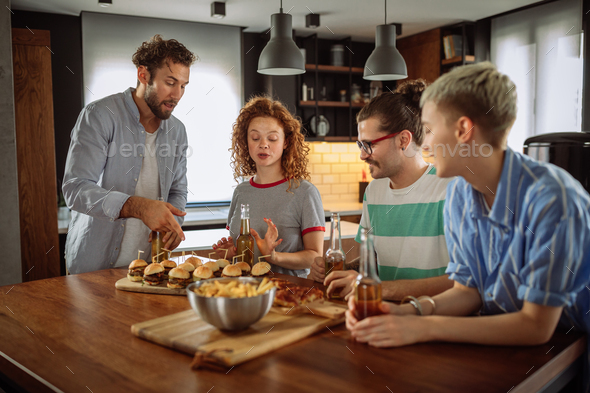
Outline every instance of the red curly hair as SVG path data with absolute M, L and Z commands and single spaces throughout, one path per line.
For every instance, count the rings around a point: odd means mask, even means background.
M 271 117 L 277 120 L 284 130 L 286 147 L 281 158 L 281 165 L 283 176 L 288 179 L 288 192 L 291 188 L 293 179 L 296 189 L 303 179 L 310 180 L 310 174 L 307 170 L 309 147 L 305 142 L 304 136 L 301 132 L 301 123 L 286 108 L 281 102 L 266 96 L 255 96 L 249 100 L 241 110 L 237 119 L 233 126 L 231 154 L 231 166 L 234 171 L 234 179 L 238 182 L 239 177 L 256 175 L 256 164 L 249 154 L 247 134 L 250 122 L 257 117 Z

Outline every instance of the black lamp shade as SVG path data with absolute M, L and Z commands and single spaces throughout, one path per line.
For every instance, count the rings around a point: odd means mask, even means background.
M 258 73 L 269 75 L 295 75 L 305 73 L 305 62 L 302 53 L 295 43 L 292 38 L 292 18 L 291 14 L 279 13 L 271 15 L 271 28 L 270 32 L 271 36 L 270 40 L 260 54 L 258 66 Z
M 311 13 L 306 15 L 306 27 L 311 28 L 316 28 L 320 26 L 320 15 Z
M 396 47 L 396 25 L 378 25 L 376 28 L 376 47 L 366 61 L 363 78 L 367 80 L 375 80 L 384 81 L 404 79 L 407 78 L 407 70 L 406 63 Z

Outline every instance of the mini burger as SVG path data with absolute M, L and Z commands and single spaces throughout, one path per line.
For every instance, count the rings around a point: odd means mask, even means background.
M 191 264 L 196 268 L 202 265 L 202 260 L 194 256 L 193 256 L 186 259 L 185 263 L 189 263 Z
M 141 282 L 143 278 L 145 268 L 147 267 L 147 262 L 143 260 L 139 259 L 132 261 L 130 265 L 129 264 L 129 269 L 127 277 L 130 281 L 135 282 Z
M 149 285 L 156 286 L 160 284 L 164 278 L 164 272 L 165 270 L 163 266 L 158 263 L 152 263 L 145 268 L 143 278 L 143 282 Z
M 187 271 L 183 269 L 179 268 L 174 268 L 169 271 L 169 279 L 167 284 L 168 288 L 175 289 L 181 289 L 186 287 L 192 281 L 191 274 Z
M 270 275 L 271 269 L 271 265 L 265 262 L 258 262 L 258 263 L 254 265 L 252 269 L 251 274 L 253 277 L 261 277 L 265 276 Z
M 177 266 L 175 262 L 170 260 L 165 260 L 159 263 L 165 268 L 164 277 L 166 279 L 168 279 L 169 273 L 172 269 L 176 268 Z
M 222 270 L 231 263 L 228 260 L 224 259 L 219 259 L 215 262 L 217 263 L 219 268 Z
M 225 267 L 222 272 L 222 277 L 228 277 L 233 278 L 240 277 L 242 273 L 242 271 L 238 266 L 229 264 Z
M 250 275 L 251 268 L 249 264 L 245 262 L 239 262 L 234 265 L 240 268 L 242 273 L 242 276 L 246 276 Z
M 190 276 L 191 275 L 192 275 L 195 270 L 195 269 L 194 265 L 188 262 L 181 264 L 177 267 L 184 270 L 188 272 Z
M 209 267 L 207 266 L 200 266 L 194 271 L 193 276 L 194 281 L 199 281 L 209 279 L 213 277 L 213 273 Z
M 220 271 L 219 266 L 216 262 L 208 262 L 203 265 L 209 267 L 213 273 L 215 277 L 220 277 L 221 273 L 221 269 Z

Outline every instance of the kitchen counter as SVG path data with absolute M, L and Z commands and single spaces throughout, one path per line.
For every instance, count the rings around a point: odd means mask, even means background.
M 178 248 L 173 251 L 179 251 L 204 250 L 211 249 L 213 244 L 215 243 L 223 237 L 228 237 L 230 232 L 226 229 L 210 229 L 206 230 L 201 230 L 185 231 L 186 240 L 181 243 Z M 357 234 L 359 225 L 349 222 L 341 221 L 341 240 L 346 240 L 355 238 Z M 324 240 L 329 242 L 330 236 L 330 222 L 327 222 L 325 229 Z
M 582 354 L 585 349 L 586 336 L 577 332 L 557 331 L 546 344 L 535 346 L 491 346 L 443 343 L 425 343 L 389 349 L 380 349 L 354 342 L 342 323 L 288 346 L 226 370 L 190 370 L 192 357 L 132 336 L 130 329 L 133 324 L 191 309 L 186 296 L 171 296 L 124 292 L 115 289 L 115 282 L 126 275 L 126 269 L 110 269 L 95 272 L 47 279 L 0 287 L 0 386 L 7 384 L 16 391 L 47 392 L 203 392 L 281 393 L 332 392 L 415 392 L 436 391 L 442 393 L 476 391 L 481 393 L 538 391 L 546 387 L 551 391 L 580 371 Z M 298 284 L 323 288 L 318 282 L 288 276 L 289 280 Z
M 229 207 L 222 207 L 208 208 L 189 208 L 182 227 L 184 228 L 200 226 L 226 224 L 229 211 Z M 362 203 L 353 203 L 328 203 L 324 204 L 325 216 L 328 222 L 332 212 L 338 212 L 341 216 L 362 215 Z M 58 234 L 67 234 L 70 220 L 58 220 Z

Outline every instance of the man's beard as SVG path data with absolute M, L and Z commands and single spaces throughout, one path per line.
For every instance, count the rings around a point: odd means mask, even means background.
M 385 178 L 391 178 L 392 176 L 396 176 L 399 172 L 399 167 L 395 166 L 391 168 L 387 167 L 387 169 L 383 168 L 378 162 L 371 160 L 364 160 L 368 164 L 373 164 L 369 169 L 371 175 L 374 179 Z M 379 171 L 378 170 L 382 173 L 375 174 L 375 171 Z
M 153 88 L 151 83 L 148 83 L 144 96 L 144 100 L 150 109 L 156 117 L 162 120 L 167 120 L 171 115 L 173 111 L 166 111 L 162 110 L 162 105 L 166 103 L 170 103 L 175 105 L 178 103 L 172 100 L 168 101 L 158 101 L 156 92 Z

